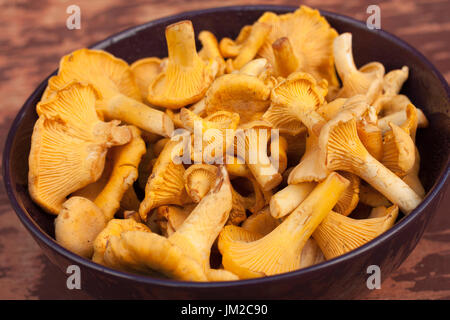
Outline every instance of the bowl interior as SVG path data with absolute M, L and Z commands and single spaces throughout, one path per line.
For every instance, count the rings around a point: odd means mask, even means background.
M 440 175 L 448 169 L 450 143 L 449 92 L 445 81 L 423 57 L 412 48 L 386 33 L 381 31 L 371 31 L 363 24 L 341 16 L 324 12 L 328 22 L 340 33 L 350 31 L 353 35 L 353 52 L 357 67 L 372 61 L 378 61 L 384 64 L 386 71 L 399 68 L 405 65 L 410 68 L 410 75 L 402 90 L 416 106 L 422 109 L 430 121 L 430 126 L 426 129 L 418 129 L 417 143 L 421 156 L 421 178 L 426 190 L 430 191 Z M 167 51 L 164 35 L 165 27 L 174 22 L 185 19 L 191 20 L 197 33 L 203 30 L 209 30 L 215 34 L 217 38 L 228 37 L 235 38 L 244 25 L 254 23 L 263 12 L 269 10 L 280 13 L 294 10 L 288 7 L 248 6 L 214 9 L 182 14 L 148 23 L 123 32 L 99 43 L 93 47 L 106 50 L 130 63 L 138 59 L 150 56 L 166 57 Z M 28 99 L 13 125 L 10 138 L 5 149 L 5 160 L 8 164 L 7 185 L 20 208 L 38 225 L 40 229 L 51 237 L 54 237 L 53 216 L 47 214 L 31 201 L 27 188 L 28 157 L 34 122 L 38 119 L 35 108 L 46 85 L 46 79 Z

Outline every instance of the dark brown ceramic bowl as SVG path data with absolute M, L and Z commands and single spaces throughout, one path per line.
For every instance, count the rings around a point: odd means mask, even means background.
M 402 91 L 409 96 L 415 105 L 423 109 L 430 121 L 429 128 L 419 130 L 417 140 L 422 160 L 421 177 L 427 192 L 426 198 L 409 216 L 400 220 L 392 229 L 363 246 L 345 255 L 305 269 L 270 277 L 232 282 L 206 283 L 197 283 L 158 279 L 112 270 L 71 253 L 54 241 L 53 218 L 32 202 L 27 189 L 28 156 L 33 126 L 37 118 L 35 107 L 47 83 L 46 79 L 28 99 L 17 116 L 9 133 L 4 152 L 3 172 L 7 193 L 18 216 L 52 262 L 65 272 L 69 265 L 78 265 L 81 269 L 82 289 L 97 298 L 117 298 L 214 299 L 267 298 L 280 299 L 353 298 L 366 291 L 367 269 L 368 265 L 378 265 L 381 269 L 381 277 L 385 278 L 402 263 L 414 248 L 437 209 L 441 200 L 445 196 L 449 174 L 449 133 L 450 127 L 449 114 L 449 86 L 437 70 L 417 51 L 399 39 L 383 31 L 371 31 L 362 23 L 333 13 L 321 12 L 339 33 L 352 32 L 354 53 L 357 66 L 372 61 L 381 61 L 388 71 L 406 65 L 410 68 L 410 75 Z M 292 7 L 266 6 L 239 6 L 213 9 L 184 13 L 150 22 L 125 31 L 96 44 L 93 48 L 106 50 L 130 63 L 140 58 L 151 56 L 166 56 L 164 33 L 165 26 L 183 19 L 192 20 L 196 31 L 207 29 L 211 31 L 219 38 L 226 36 L 235 38 L 242 26 L 253 23 L 264 12 L 269 10 L 281 13 L 296 10 Z

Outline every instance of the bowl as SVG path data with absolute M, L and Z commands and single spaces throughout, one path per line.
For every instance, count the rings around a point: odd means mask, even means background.
M 35 107 L 45 89 L 48 77 L 41 83 L 24 104 L 13 123 L 6 142 L 3 159 L 3 173 L 7 193 L 14 209 L 21 221 L 37 242 L 47 257 L 65 273 L 69 265 L 80 266 L 82 289 L 95 298 L 164 299 L 345 299 L 357 297 L 368 291 L 366 284 L 369 276 L 368 267 L 372 265 L 380 266 L 382 280 L 399 266 L 413 250 L 446 194 L 449 178 L 450 113 L 449 90 L 448 84 L 431 63 L 416 50 L 401 40 L 381 30 L 369 30 L 365 24 L 344 16 L 322 11 L 329 22 L 339 33 L 350 31 L 353 35 L 354 58 L 358 66 L 371 61 L 381 61 L 385 66 L 387 71 L 407 65 L 410 69 L 410 75 L 402 90 L 414 104 L 422 109 L 430 121 L 430 127 L 418 131 L 417 143 L 421 156 L 421 178 L 427 192 L 425 199 L 410 215 L 401 219 L 394 227 L 375 239 L 353 251 L 328 261 L 303 269 L 269 277 L 231 282 L 216 282 L 206 283 L 184 282 L 155 278 L 118 271 L 99 265 L 68 251 L 54 241 L 53 217 L 42 210 L 31 200 L 27 188 L 28 157 L 33 126 L 37 118 Z M 167 51 L 164 35 L 165 26 L 186 19 L 192 20 L 196 32 L 206 29 L 212 32 L 218 37 L 236 37 L 241 27 L 254 22 L 265 10 L 280 13 L 294 11 L 296 7 L 276 6 L 233 6 L 188 12 L 157 20 L 132 28 L 112 36 L 91 47 L 106 50 L 130 63 L 147 56 L 165 56 Z

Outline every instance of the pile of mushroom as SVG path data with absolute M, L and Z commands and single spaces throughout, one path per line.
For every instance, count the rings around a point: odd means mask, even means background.
M 102 50 L 80 49 L 62 58 L 58 74 L 51 78 L 36 111 L 39 117 L 34 127 L 29 158 L 29 191 L 32 198 L 44 211 L 55 215 L 55 239 L 65 248 L 105 266 L 121 270 L 188 281 L 225 281 L 273 275 L 304 268 L 344 254 L 365 244 L 393 226 L 398 219 L 414 210 L 426 194 L 419 178 L 420 156 L 415 143 L 417 129 L 428 126 L 426 115 L 399 91 L 408 77 L 408 66 L 386 73 L 383 65 L 377 61 L 356 67 L 353 58 L 351 33 L 338 34 L 316 10 L 301 6 L 296 12 L 278 15 L 267 11 L 254 24 L 243 27 L 236 39 L 224 38 L 219 41 L 205 29 L 197 35 L 202 47 L 198 52 L 191 21 L 181 21 L 166 27 L 168 57 L 145 57 L 132 65 Z

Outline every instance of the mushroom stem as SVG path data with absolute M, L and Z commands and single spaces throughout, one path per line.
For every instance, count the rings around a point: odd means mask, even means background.
M 286 77 L 300 68 L 300 62 L 294 52 L 291 44 L 288 37 L 282 37 L 275 41 L 272 45 L 275 61 L 276 69 L 279 76 Z
M 314 183 L 306 182 L 298 184 L 293 184 L 289 185 L 283 189 L 274 194 L 270 200 L 270 211 L 271 215 L 275 218 L 281 218 L 291 213 L 294 209 L 300 205 L 302 201 L 306 198 L 313 189 L 315 185 Z
M 127 123 L 134 125 L 143 130 L 161 135 L 167 137 L 171 135 L 174 129 L 173 123 L 169 116 L 163 112 L 152 108 L 136 100 L 120 94 L 113 97 L 107 102 L 105 107 L 100 107 L 100 110 L 104 113 L 107 118 L 115 119 L 119 119 Z
M 333 49 L 336 68 L 341 79 L 344 80 L 346 76 L 354 72 L 358 72 L 354 62 L 352 51 L 352 33 L 345 33 L 340 35 L 334 39 L 334 44 Z
M 194 33 L 192 22 L 188 20 L 184 20 L 171 25 L 166 28 L 166 37 L 168 48 L 168 53 L 169 59 L 173 59 L 178 64 L 183 66 L 192 67 L 194 62 L 198 59 L 195 42 Z

